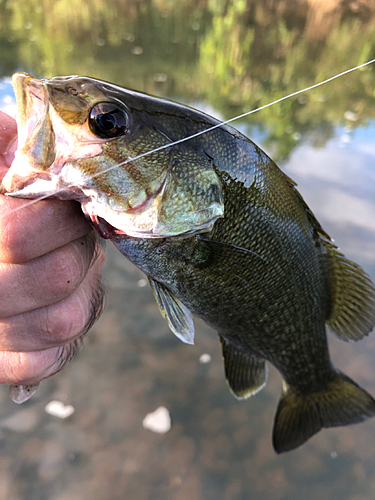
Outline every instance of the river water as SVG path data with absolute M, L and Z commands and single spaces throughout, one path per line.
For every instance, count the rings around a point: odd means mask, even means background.
M 369 500 L 375 498 L 375 419 L 353 427 L 324 430 L 297 450 L 277 457 L 271 446 L 272 424 L 281 389 L 281 376 L 271 367 L 267 386 L 261 393 L 243 403 L 235 400 L 226 388 L 219 343 L 215 333 L 197 319 L 195 346 L 184 345 L 170 333 L 159 312 L 143 275 L 108 244 L 104 276 L 107 288 L 107 304 L 104 314 L 88 335 L 83 349 L 73 363 L 57 375 L 43 382 L 36 396 L 20 407 L 9 400 L 5 386 L 0 392 L 0 471 L 1 497 L 8 500 L 118 500 L 122 499 L 153 500 L 314 500 L 320 496 L 332 500 Z M 18 69 L 39 76 L 84 74 L 189 104 L 225 120 L 325 79 L 375 57 L 375 9 L 372 1 L 310 0 L 194 0 L 182 2 L 162 0 L 135 1 L 125 0 L 28 1 L 14 0 L 0 3 L 0 108 L 14 115 L 14 101 L 9 78 Z M 327 232 L 333 237 L 343 252 L 375 277 L 375 68 L 367 67 L 233 124 L 261 146 L 298 185 L 300 191 Z M 375 394 L 375 334 L 356 344 L 343 343 L 329 334 L 332 361 L 371 393 Z M 143 427 L 143 418 L 163 405 L 172 418 L 170 431 L 159 434 Z M 45 406 L 53 399 L 74 407 L 75 413 L 65 420 L 46 413 Z

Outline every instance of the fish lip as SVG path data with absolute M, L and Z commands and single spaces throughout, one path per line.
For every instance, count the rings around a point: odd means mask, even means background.
M 17 118 L 19 142 L 18 143 L 18 149 L 22 148 L 42 117 L 45 113 L 48 106 L 48 97 L 46 87 L 42 80 L 38 80 L 28 73 L 23 73 L 19 72 L 12 75 L 12 83 L 15 94 L 17 107 Z
M 29 79 L 29 80 L 25 82 L 26 88 L 30 96 L 42 101 L 44 104 L 46 101 L 46 90 L 44 85 L 42 81 L 32 78 Z
M 15 73 L 12 77 L 12 85 L 16 95 L 16 100 L 17 104 L 22 104 L 24 108 L 18 109 L 18 112 L 26 111 L 25 99 L 32 96 L 46 103 L 46 96 L 45 81 L 34 78 L 33 76 L 27 73 L 20 73 Z

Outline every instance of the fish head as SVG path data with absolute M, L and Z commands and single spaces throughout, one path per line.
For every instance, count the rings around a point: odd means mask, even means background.
M 214 162 L 193 140 L 170 146 L 175 141 L 193 134 L 197 131 L 197 126 L 205 128 L 212 126 L 209 117 L 189 108 L 92 78 L 72 76 L 38 80 L 25 73 L 16 73 L 12 80 L 17 101 L 18 145 L 14 160 L 2 183 L 2 192 L 10 196 L 27 198 L 54 197 L 79 201 L 85 214 L 98 226 L 103 220 L 106 235 L 110 227 L 117 235 L 122 233 L 135 237 L 155 238 L 175 236 L 188 236 L 210 230 L 217 219 L 223 216 L 223 198 L 220 179 L 216 172 Z

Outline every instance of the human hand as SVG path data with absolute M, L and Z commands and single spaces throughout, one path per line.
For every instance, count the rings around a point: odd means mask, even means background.
M 0 195 L 0 383 L 19 387 L 10 389 L 11 398 L 18 402 L 24 402 L 34 392 L 24 393 L 25 386 L 31 386 L 61 370 L 74 356 L 84 335 L 99 316 L 102 308 L 103 297 L 100 281 L 104 254 L 90 225 L 83 216 L 78 203 L 51 199 L 36 202 L 20 209 L 27 201 Z M 12 118 L 0 111 L 0 181 L 5 174 L 14 156 L 16 137 L 16 124 Z

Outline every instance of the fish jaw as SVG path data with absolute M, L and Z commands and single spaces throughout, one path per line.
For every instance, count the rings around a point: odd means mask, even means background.
M 67 181 L 63 171 L 66 166 L 79 155 L 82 158 L 94 156 L 102 151 L 101 145 L 88 142 L 82 146 L 77 148 L 75 144 L 85 142 L 86 132 L 81 130 L 77 127 L 67 130 L 50 104 L 48 90 L 44 80 L 39 80 L 26 73 L 17 73 L 12 77 L 12 82 L 15 92 L 17 105 L 18 147 L 12 164 L 2 182 L 2 192 L 10 196 L 29 198 L 55 196 L 60 194 L 63 199 L 75 199 L 81 185 L 85 182 L 84 178 L 78 170 L 71 181 Z
M 94 222 L 102 218 L 120 234 L 144 238 L 154 238 L 192 235 L 210 230 L 217 219 L 223 216 L 224 206 L 220 180 L 213 168 L 212 161 L 194 151 L 190 153 L 168 150 L 170 139 L 149 123 L 138 123 L 140 113 L 134 118 L 126 107 L 126 98 L 133 92 L 85 77 L 56 77 L 49 80 L 39 80 L 26 73 L 18 73 L 13 76 L 18 111 L 19 145 L 12 165 L 2 182 L 2 192 L 10 196 L 25 198 L 54 197 L 79 201 L 85 214 Z M 129 130 L 121 137 L 108 140 L 96 136 L 89 124 L 90 114 L 95 106 L 104 103 L 120 103 L 129 115 Z M 154 147 L 158 151 L 149 156 L 141 157 Z M 148 97 L 140 94 L 140 102 Z M 159 151 L 160 145 L 166 148 Z
M 48 100 L 42 82 L 25 73 L 16 73 L 12 78 L 17 104 L 18 146 L 12 166 L 3 179 L 2 187 L 6 192 L 20 191 L 34 182 L 35 177 L 40 177 L 40 173 L 47 169 L 53 163 L 55 156 L 54 136 L 48 115 Z M 50 175 L 44 176 L 44 180 Z
M 159 220 L 159 214 L 160 198 L 157 197 L 150 200 L 146 207 L 137 213 L 137 210 L 130 210 L 126 212 L 119 212 L 109 209 L 107 204 L 94 201 L 91 197 L 89 202 L 81 202 L 82 209 L 86 216 L 93 222 L 96 228 L 98 218 L 103 219 L 109 224 L 117 235 L 123 234 L 137 238 L 157 238 L 186 236 L 186 237 L 210 231 L 217 219 L 223 215 L 221 207 L 212 207 L 212 211 L 209 214 L 205 212 L 185 215 L 181 213 L 181 218 L 177 217 L 173 219 L 173 223 L 166 223 L 162 220 Z

